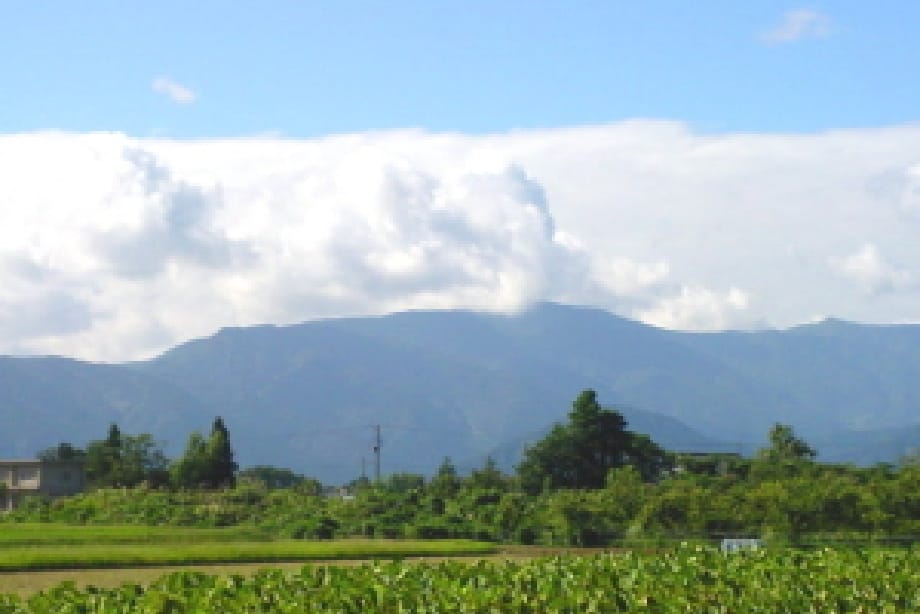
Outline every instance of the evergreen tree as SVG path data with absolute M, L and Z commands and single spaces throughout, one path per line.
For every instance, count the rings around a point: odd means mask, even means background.
M 807 442 L 796 435 L 791 426 L 775 422 L 769 433 L 770 446 L 758 451 L 758 458 L 769 461 L 804 461 L 811 460 L 816 456 L 816 452 Z
M 173 485 L 182 488 L 219 488 L 232 487 L 235 483 L 237 466 L 229 439 L 229 433 L 221 417 L 217 416 L 214 421 L 210 435 L 207 440 L 197 431 L 190 435 L 184 454 L 172 467 L 170 472 Z
M 238 466 L 234 459 L 234 454 L 229 439 L 229 433 L 221 417 L 217 416 L 214 421 L 207 447 L 207 453 L 209 460 L 209 486 L 215 488 L 232 487 L 235 483 L 235 477 Z
M 486 489 L 505 490 L 507 485 L 506 479 L 498 468 L 497 464 L 492 456 L 488 456 L 485 461 L 483 467 L 472 471 L 468 483 L 469 488 Z
M 666 452 L 645 435 L 639 435 L 626 429 L 627 422 L 619 411 L 601 408 L 594 390 L 585 390 L 574 400 L 567 424 L 556 424 L 545 438 L 526 450 L 522 461 L 517 467 L 523 488 L 529 492 L 537 492 L 543 488 L 603 488 L 609 469 L 629 465 L 636 466 L 645 479 L 653 479 L 670 464 Z
M 436 496 L 447 498 L 454 497 L 460 488 L 461 482 L 455 466 L 449 457 L 445 457 L 429 485 L 429 491 Z

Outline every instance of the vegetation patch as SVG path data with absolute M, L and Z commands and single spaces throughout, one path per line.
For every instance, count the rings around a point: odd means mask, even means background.
M 448 561 L 436 564 L 374 563 L 354 567 L 306 566 L 296 573 L 267 569 L 250 576 L 219 576 L 193 572 L 171 573 L 146 586 L 127 584 L 114 589 L 78 588 L 71 582 L 29 597 L 0 596 L 0 611 L 16 613 L 71 611 L 90 612 L 156 612 L 179 611 L 236 612 L 508 612 L 531 613 L 590 612 L 758 612 L 920 612 L 920 556 L 917 552 L 873 550 L 761 551 L 726 554 L 710 548 L 687 546 L 662 554 L 604 554 L 585 557 L 567 556 L 508 562 L 480 561 L 470 564 Z
M 462 540 L 401 541 L 356 539 L 318 542 L 298 540 L 287 540 L 252 542 L 232 542 L 149 544 L 107 544 L 16 546 L 6 547 L 0 550 L 0 571 L 134 567 L 168 565 L 187 565 L 226 562 L 256 562 L 352 559 L 384 559 L 421 556 L 451 556 L 491 554 L 497 550 L 494 544 Z
M 17 546 L 102 544 L 189 543 L 269 540 L 268 534 L 254 527 L 240 526 L 221 528 L 208 528 L 130 525 L 72 525 L 57 523 L 6 523 L 0 532 L 0 557 L 11 547 Z

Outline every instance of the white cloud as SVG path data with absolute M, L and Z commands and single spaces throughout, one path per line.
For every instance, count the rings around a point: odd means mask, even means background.
M 735 327 L 743 321 L 749 319 L 745 314 L 750 304 L 749 295 L 737 288 L 732 288 L 725 292 L 721 293 L 702 287 L 692 286 L 683 286 L 677 294 L 663 298 L 650 308 L 637 310 L 634 315 L 641 321 L 664 328 L 684 330 L 705 331 L 721 330 Z M 749 327 L 753 322 L 747 321 Z
M 887 169 L 873 177 L 867 182 L 867 189 L 875 195 L 882 201 L 892 204 L 907 217 L 920 218 L 920 164 L 911 167 Z
M 156 274 L 171 262 L 181 261 L 219 269 L 249 259 L 249 249 L 244 243 L 227 239 L 220 230 L 213 227 L 213 213 L 221 208 L 219 191 L 207 190 L 171 178 L 169 170 L 159 165 L 155 157 L 141 149 L 129 148 L 124 151 L 125 160 L 130 164 L 128 176 L 121 179 L 134 187 L 114 196 L 116 201 L 105 203 L 107 207 L 127 208 L 129 202 L 133 203 L 135 216 L 124 223 L 112 223 L 96 234 L 94 243 L 101 257 L 111 264 L 113 270 L 122 275 L 144 277 Z
M 848 256 L 838 261 L 832 261 L 832 266 L 841 274 L 858 285 L 868 295 L 877 295 L 912 288 L 915 284 L 914 275 L 908 270 L 891 265 L 882 258 L 877 247 L 871 243 L 865 243 L 857 250 Z
M 484 136 L 403 131 L 296 140 L 267 137 L 205 141 L 135 139 L 119 134 L 28 134 L 0 136 L 0 352 L 56 353 L 107 360 L 144 357 L 191 337 L 209 334 L 220 326 L 294 322 L 322 316 L 381 313 L 410 308 L 467 308 L 512 312 L 540 299 L 595 305 L 661 326 L 699 330 L 799 323 L 818 313 L 859 320 L 900 321 L 920 319 L 915 297 L 904 291 L 908 273 L 920 268 L 920 217 L 910 212 L 914 171 L 920 162 L 920 125 L 811 135 L 695 135 L 679 122 L 637 122 Z M 895 267 L 875 252 L 845 254 L 860 245 L 883 246 Z
M 151 86 L 154 92 L 164 95 L 169 98 L 172 102 L 183 105 L 195 102 L 197 98 L 197 94 L 191 89 L 168 76 L 158 76 L 153 81 Z
M 786 12 L 778 25 L 762 33 L 761 40 L 769 44 L 779 44 L 790 43 L 809 38 L 822 38 L 830 34 L 831 22 L 828 16 L 818 11 L 807 9 L 795 9 Z

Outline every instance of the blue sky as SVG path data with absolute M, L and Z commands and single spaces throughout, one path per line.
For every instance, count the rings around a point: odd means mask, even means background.
M 136 136 L 210 137 L 274 133 L 294 137 L 410 127 L 474 133 L 603 123 L 635 118 L 682 120 L 701 132 L 803 132 L 897 124 L 918 120 L 920 50 L 920 3 L 904 1 L 819 3 L 753 2 L 336 2 L 51 2 L 38 0 L 7 4 L 0 30 L 0 134 L 44 130 L 86 131 L 113 130 Z M 166 78 L 187 89 L 194 101 L 178 105 L 151 88 L 156 78 Z M 798 28 L 773 37 L 796 10 L 806 16 Z
M 685 331 L 787 327 L 829 316 L 874 323 L 920 322 L 920 2 L 854 2 L 403 2 L 57 1 L 5 2 L 0 39 L 0 353 L 59 354 L 98 360 L 138 359 L 219 328 L 415 309 L 461 308 L 511 313 L 544 300 L 596 306 L 652 325 Z

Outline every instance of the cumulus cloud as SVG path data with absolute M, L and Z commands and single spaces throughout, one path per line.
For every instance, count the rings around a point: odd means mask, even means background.
M 749 306 L 750 299 L 745 292 L 737 288 L 733 288 L 721 293 L 702 287 L 690 285 L 682 287 L 676 295 L 663 298 L 650 308 L 636 311 L 639 320 L 664 328 L 701 331 L 721 330 L 731 328 L 737 320 L 737 314 L 745 312 Z
M 822 38 L 830 34 L 831 22 L 828 16 L 818 11 L 807 9 L 795 9 L 786 12 L 779 24 L 761 34 L 761 40 L 768 44 L 781 44 L 790 43 L 809 38 Z
M 832 266 L 842 275 L 856 284 L 868 295 L 876 295 L 911 288 L 916 285 L 914 276 L 909 270 L 894 266 L 884 260 L 875 244 L 867 243 L 845 258 L 832 262 Z
M 809 135 L 697 135 L 678 122 L 650 121 L 482 136 L 401 131 L 299 140 L 270 137 L 185 141 L 130 138 L 120 134 L 26 134 L 0 137 L 0 352 L 58 353 L 94 359 L 119 360 L 148 356 L 189 338 L 209 334 L 221 326 L 296 322 L 318 317 L 382 313 L 413 308 L 463 308 L 509 312 L 543 300 L 595 305 L 663 327 L 697 330 L 795 324 L 820 313 L 860 320 L 888 321 L 918 319 L 915 299 L 885 289 L 906 287 L 906 273 L 920 266 L 920 216 L 909 214 L 920 126 Z M 883 246 L 897 266 L 871 251 L 846 255 L 853 245 Z M 871 300 L 864 287 L 885 295 L 886 301 Z
M 151 86 L 154 92 L 165 96 L 176 104 L 185 105 L 196 102 L 197 97 L 196 93 L 189 88 L 170 77 L 166 76 L 158 76 L 152 82 Z
M 123 209 L 133 207 L 134 214 L 118 223 L 111 223 L 97 233 L 94 241 L 97 251 L 116 273 L 129 276 L 148 277 L 159 272 L 172 261 L 179 261 L 211 268 L 224 268 L 233 264 L 242 265 L 250 258 L 250 252 L 245 243 L 228 239 L 215 224 L 214 213 L 222 207 L 220 191 L 208 190 L 171 178 L 169 171 L 158 163 L 155 157 L 142 149 L 129 148 L 124 151 L 125 160 L 129 163 L 128 176 L 121 178 L 121 182 L 127 189 L 116 192 L 104 203 L 105 207 Z

